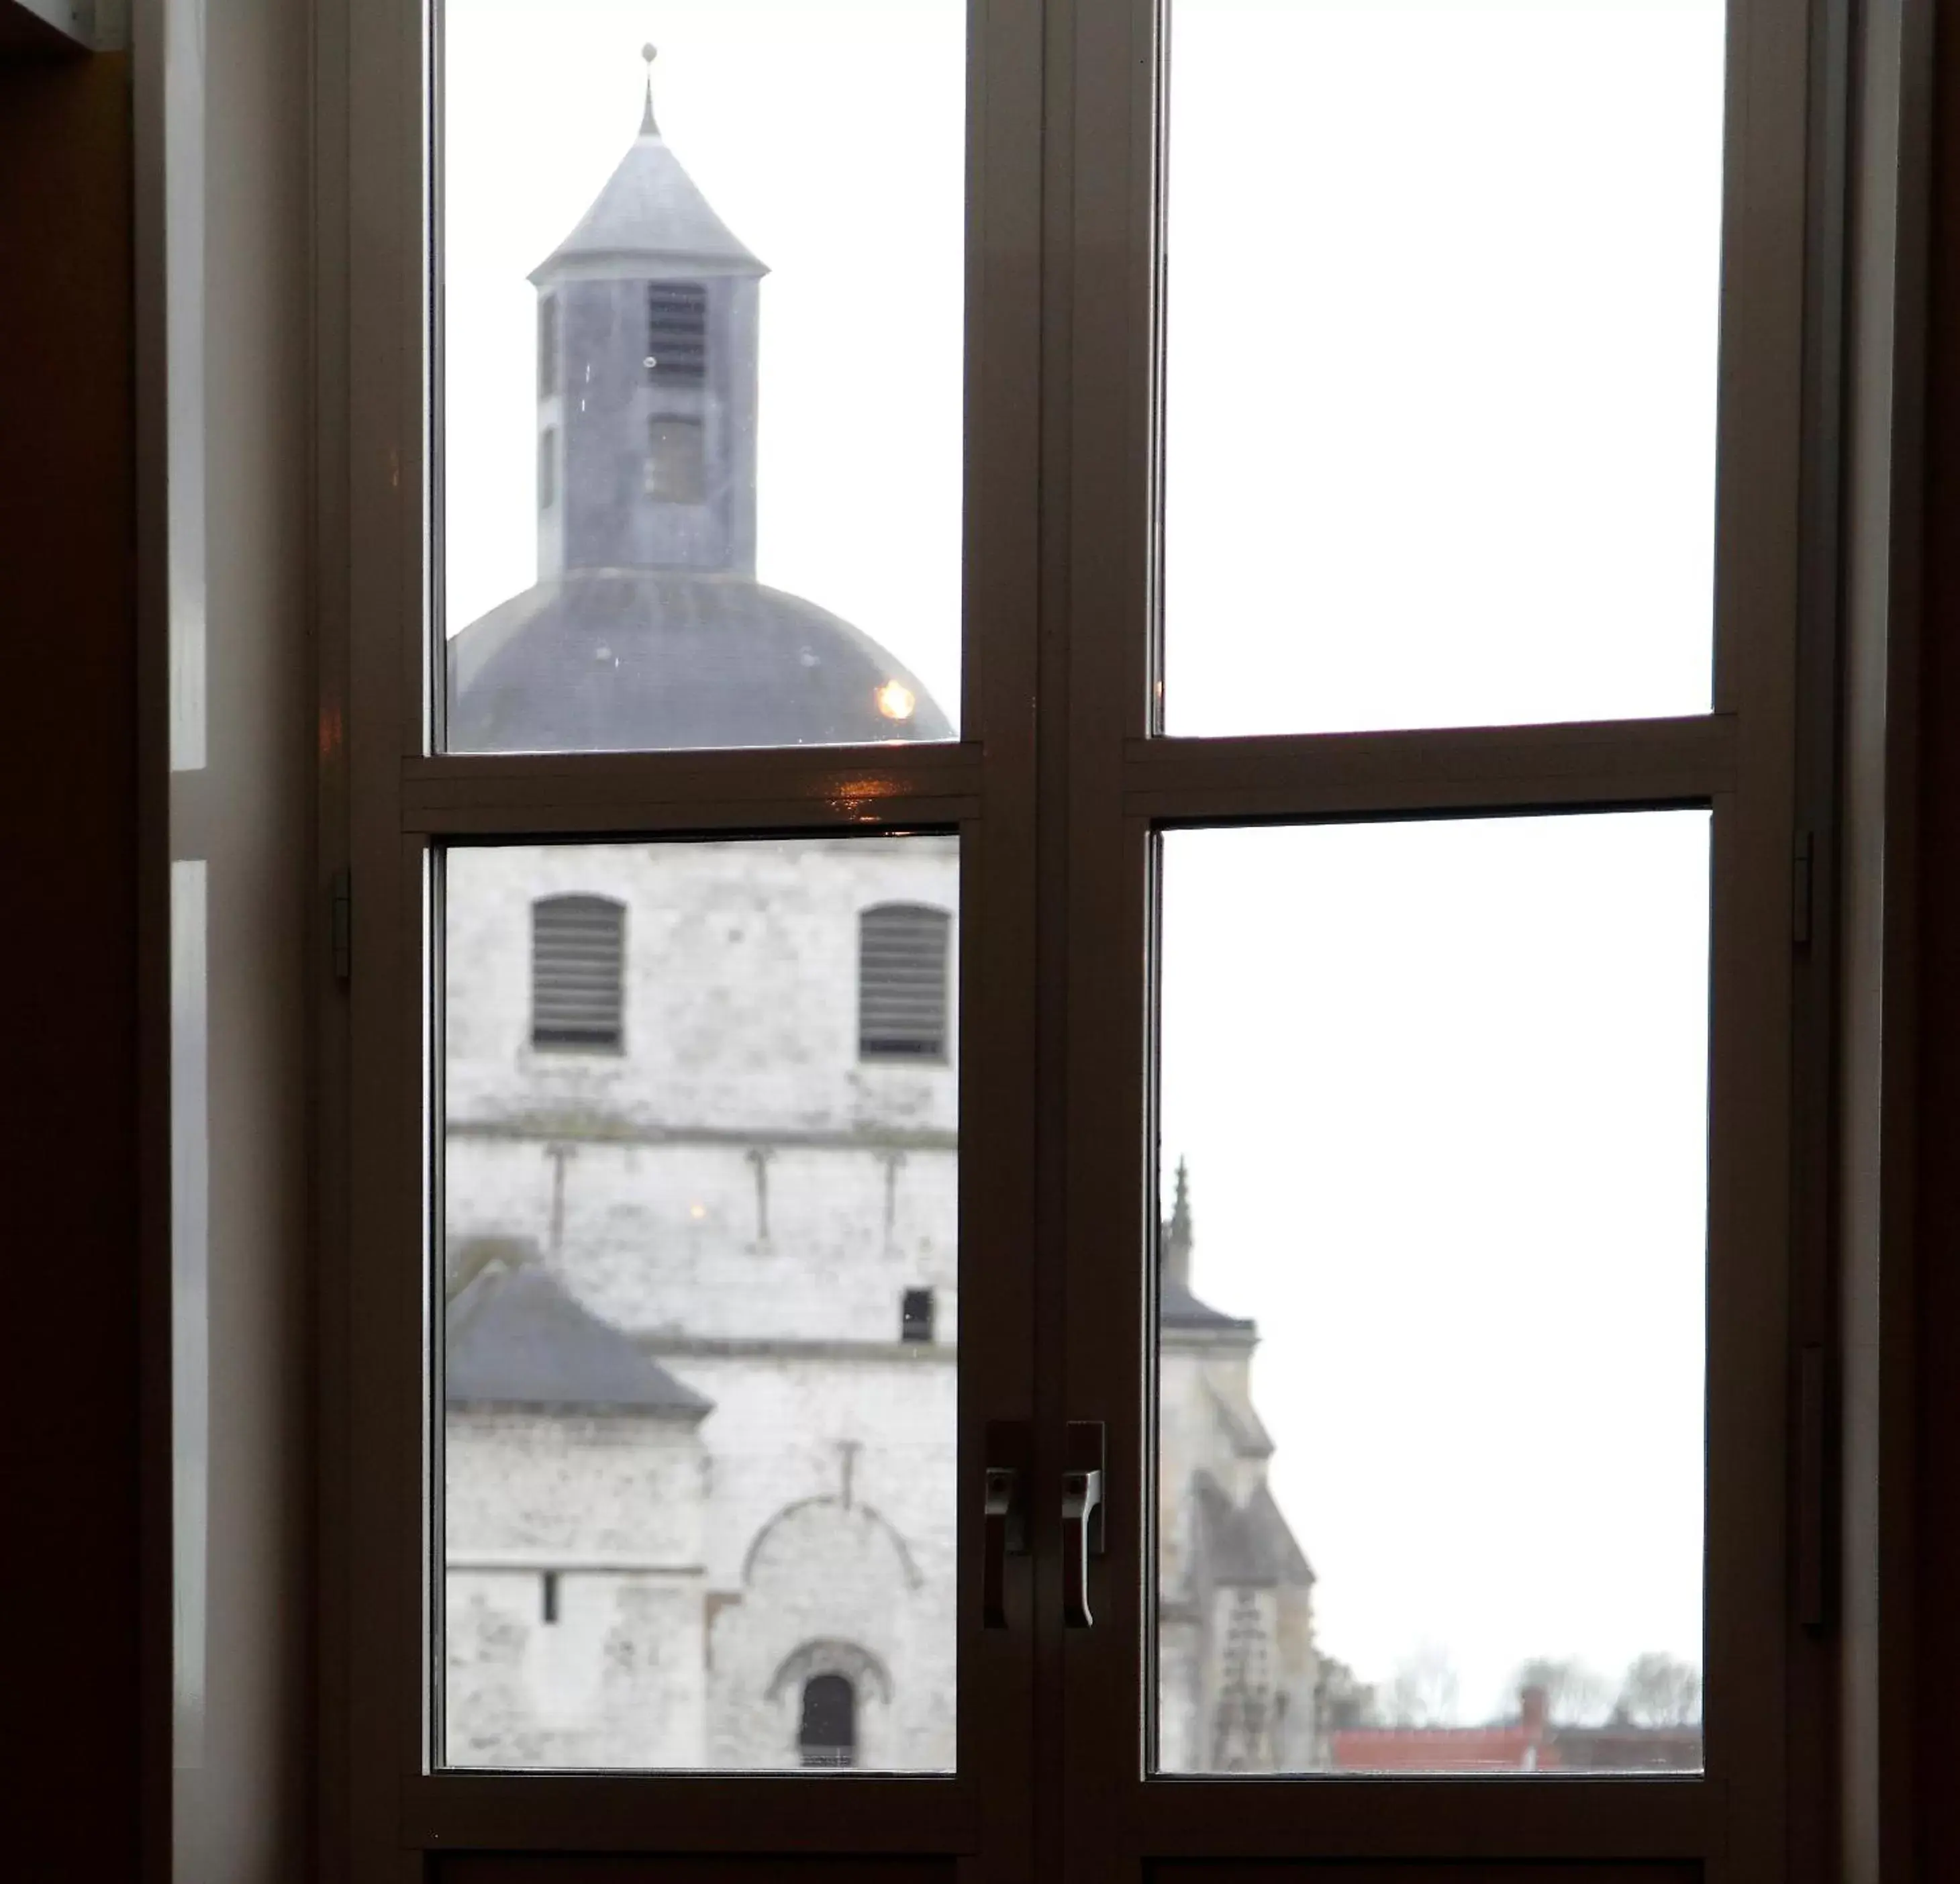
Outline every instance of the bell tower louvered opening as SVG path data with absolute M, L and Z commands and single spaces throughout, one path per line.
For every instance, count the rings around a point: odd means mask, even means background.
M 654 282 L 646 286 L 647 338 L 645 368 L 649 380 L 662 383 L 699 384 L 706 378 L 708 357 L 708 298 L 705 287 L 698 283 Z
M 623 1042 L 624 906 L 603 897 L 568 896 L 541 899 L 533 905 L 533 1045 L 546 1049 L 618 1051 Z
M 948 963 L 950 918 L 947 911 L 926 905 L 892 903 L 866 909 L 860 917 L 859 1052 L 862 1059 L 937 1061 L 948 1057 Z

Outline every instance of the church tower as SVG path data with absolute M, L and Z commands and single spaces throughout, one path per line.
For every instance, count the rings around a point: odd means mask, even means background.
M 583 218 L 530 278 L 537 293 L 536 423 L 537 580 L 449 638 L 445 746 L 452 752 L 641 750 L 948 739 L 953 729 L 919 680 L 876 640 L 811 600 L 757 581 L 759 305 L 765 267 L 718 217 L 666 142 L 654 114 L 651 49 L 639 133 Z
M 538 291 L 538 529 L 540 580 L 602 570 L 657 570 L 752 578 L 755 571 L 759 282 L 767 270 L 718 217 L 661 135 L 654 109 L 650 45 L 645 104 L 639 133 L 622 162 L 572 233 L 530 277 Z

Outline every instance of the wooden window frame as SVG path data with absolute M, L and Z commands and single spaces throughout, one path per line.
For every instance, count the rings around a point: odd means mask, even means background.
M 1910 1070 L 1863 991 L 1893 985 L 1895 937 L 1911 913 L 1897 850 L 1910 702 L 1929 14 L 1922 4 L 1852 18 L 1847 0 L 1731 0 L 1713 711 L 1687 719 L 1258 739 L 1166 739 L 1153 725 L 1160 37 L 1155 0 L 977 0 L 970 11 L 966 646 L 959 742 L 851 749 L 455 757 L 433 750 L 427 26 L 419 5 L 321 0 L 318 150 L 323 867 L 353 867 L 352 989 L 323 995 L 321 1237 L 331 1280 L 321 1338 L 323 1840 L 330 1868 L 422 1876 L 434 1852 L 762 1849 L 746 1776 L 447 1775 L 431 1771 L 426 1292 L 390 1267 L 434 1208 L 425 1068 L 437 1041 L 425 939 L 437 934 L 432 845 L 493 837 L 958 829 L 963 920 L 985 906 L 984 928 L 962 931 L 963 1017 L 994 1043 L 964 1057 L 963 1154 L 1003 1180 L 962 1195 L 963 1249 L 998 1269 L 995 1287 L 962 1305 L 963 1341 L 1000 1358 L 963 1376 L 960 1485 L 976 1481 L 988 1420 L 1032 1420 L 1039 1482 L 1058 1477 L 1064 1421 L 1098 1417 L 1138 1474 L 1148 1439 L 1149 1296 L 1138 1254 L 1154 1217 L 1134 1146 L 1148 1141 L 1153 833 L 1164 827 L 1255 822 L 1707 805 L 1715 811 L 1709 1769 L 1701 1779 L 1392 1784 L 1146 1778 L 1139 1731 L 1141 1577 L 1106 1574 L 1109 1624 L 1064 1639 L 1052 1525 L 1038 1506 L 1026 1654 L 968 1640 L 972 1567 L 962 1551 L 962 1773 L 799 1789 L 769 1827 L 767 1849 L 804 1854 L 943 1852 L 963 1882 L 1020 1874 L 1017 1841 L 1063 1839 L 1071 1876 L 1133 1877 L 1153 1858 L 1450 1857 L 1681 1860 L 1822 1877 L 1840 1853 L 1877 1864 L 1904 1835 L 1877 1766 L 1904 1650 L 1881 1599 L 1905 1572 L 1890 1545 L 1898 1493 L 1858 1493 L 1853 1466 L 1876 1468 L 1900 1427 L 1879 1256 L 1903 1236 L 1893 1192 L 1848 1180 L 1861 1151 L 1894 1146 Z M 1135 1481 L 1110 1510 L 1112 1564 L 1147 1562 Z M 1792 948 L 1793 867 L 1809 870 L 1810 931 Z M 983 1828 L 975 1774 L 1010 1830 Z
M 322 1241 L 344 1252 L 322 1357 L 325 1478 L 321 1577 L 326 1793 L 322 1818 L 329 1851 L 361 1879 L 418 1879 L 441 1854 L 630 1851 L 937 1855 L 976 1880 L 1022 1876 L 1031 1817 L 1029 1632 L 985 1638 L 977 1625 L 977 1563 L 960 1553 L 958 1771 L 950 1776 L 474 1772 L 441 1770 L 428 1672 L 439 1664 L 434 1411 L 427 1389 L 441 1334 L 425 1250 L 440 1214 L 433 1137 L 440 1022 L 431 968 L 441 955 L 438 852 L 449 843 L 588 839 L 956 832 L 963 911 L 982 901 L 994 912 L 985 942 L 954 950 L 958 998 L 982 1046 L 959 1056 L 962 1153 L 999 1177 L 961 1190 L 958 1233 L 966 1263 L 989 1279 L 960 1319 L 959 1486 L 978 1485 L 988 1424 L 1026 1421 L 1032 1405 L 1033 1149 L 1024 1097 L 1033 1084 L 1032 692 L 1036 591 L 1039 307 L 1040 21 L 1035 6 L 1014 0 L 969 11 L 965 617 L 972 626 L 958 743 L 762 751 L 495 756 L 444 753 L 438 594 L 438 336 L 431 337 L 435 85 L 430 14 L 417 0 L 323 0 L 323 275 L 345 285 L 328 306 L 325 409 L 345 414 L 326 481 L 326 529 L 346 546 L 345 590 L 328 600 L 339 635 L 324 663 L 322 716 L 346 732 L 325 763 L 323 849 L 347 861 L 354 882 L 351 981 L 329 1006 Z M 981 1813 L 978 1774 L 997 1775 Z
M 1739 0 L 1730 7 L 1726 91 L 1713 691 L 1707 715 L 1571 724 L 1201 740 L 1158 732 L 1159 648 L 1134 625 L 1158 620 L 1163 34 L 1154 0 L 1077 8 L 1070 192 L 1077 289 L 1069 313 L 1070 641 L 1066 678 L 1070 932 L 1067 1004 L 1069 1287 L 1083 1303 L 1067 1322 L 1068 1418 L 1106 1421 L 1112 1459 L 1149 1458 L 1154 1396 L 1138 1390 L 1132 1356 L 1153 1351 L 1153 1294 L 1135 1271 L 1155 1218 L 1155 1187 L 1140 1179 L 1130 1144 L 1153 1142 L 1153 970 L 1155 833 L 1174 826 L 1704 807 L 1712 810 L 1705 1773 L 1691 1777 L 1291 1781 L 1146 1774 L 1149 1691 L 1126 1656 L 1150 1628 L 1148 1497 L 1113 1498 L 1107 1514 L 1110 1628 L 1080 1637 L 1064 1754 L 1075 1799 L 1064 1845 L 1071 1876 L 1133 1876 L 1156 1858 L 1656 1860 L 1780 1874 L 1829 1842 L 1817 1800 L 1793 1783 L 1829 1679 L 1822 1634 L 1799 1618 L 1791 1539 L 1804 1497 L 1793 1442 L 1803 1353 L 1830 1341 L 1821 1252 L 1801 1250 L 1792 1141 L 1803 1091 L 1823 1070 L 1799 1058 L 1799 968 L 1815 943 L 1793 941 L 1793 854 L 1799 823 L 1799 711 L 1828 712 L 1828 700 L 1798 698 L 1806 638 L 1831 632 L 1830 600 L 1805 552 L 1815 539 L 1819 462 L 1835 453 L 1818 379 L 1818 250 L 1834 239 L 1812 178 L 1836 87 L 1828 33 L 1813 47 L 1804 0 Z

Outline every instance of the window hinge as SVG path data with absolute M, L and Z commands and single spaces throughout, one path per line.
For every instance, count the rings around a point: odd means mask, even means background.
M 1793 855 L 1792 896 L 1792 939 L 1795 945 L 1805 947 L 1811 943 L 1812 930 L 1814 834 L 1806 830 L 1797 835 Z
M 1818 1631 L 1825 1625 L 1828 1564 L 1828 1452 L 1826 1424 L 1828 1415 L 1825 1357 L 1821 1345 L 1803 1346 L 1798 1356 L 1798 1456 L 1799 1491 L 1796 1518 L 1796 1577 L 1798 1620 L 1805 1629 Z
M 336 982 L 345 984 L 351 981 L 352 944 L 351 872 L 344 867 L 335 871 L 331 881 L 329 905 L 329 944 L 332 975 Z

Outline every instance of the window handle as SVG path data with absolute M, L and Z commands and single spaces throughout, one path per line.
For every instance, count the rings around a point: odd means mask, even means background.
M 983 1514 L 982 1596 L 982 1627 L 988 1629 L 1006 1629 L 1006 1558 L 1010 1555 L 1025 1555 L 1028 1551 L 1026 1493 L 1030 1434 L 1026 1421 L 991 1421 L 988 1424 Z
M 1102 1554 L 1104 1548 L 1103 1497 L 1106 1461 L 1106 1430 L 1100 1421 L 1071 1421 L 1067 1429 L 1061 1508 L 1064 1549 L 1064 1621 L 1066 1627 L 1083 1629 L 1093 1626 L 1093 1618 L 1089 1605 L 1089 1559 Z

